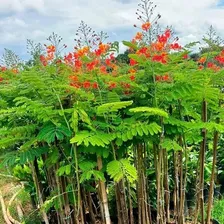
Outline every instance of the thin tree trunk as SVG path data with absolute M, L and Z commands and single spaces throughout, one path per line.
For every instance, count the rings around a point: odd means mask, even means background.
M 30 163 L 30 167 L 32 172 L 32 176 L 34 181 L 35 186 L 38 200 L 40 205 L 40 207 L 42 207 L 44 203 L 42 193 L 40 189 L 39 181 L 37 175 L 35 168 L 35 166 L 34 165 Z M 45 224 L 49 224 L 48 216 L 47 215 L 45 211 L 43 209 L 42 214 L 42 216 L 45 223 Z
M 103 208 L 104 215 L 103 213 L 102 215 L 105 219 L 105 224 L 111 224 L 111 222 L 109 210 L 107 195 L 106 191 L 106 187 L 104 182 L 100 180 L 99 183 L 100 188 L 100 192 Z M 99 170 L 101 170 L 103 166 L 102 161 L 102 159 L 99 155 L 97 158 L 97 165 Z
M 206 145 L 206 141 L 207 131 L 204 127 L 201 132 L 203 140 L 202 139 L 200 150 L 200 158 L 199 156 L 200 163 L 199 188 L 197 199 L 197 206 L 195 216 L 195 224 L 197 223 L 198 215 L 198 214 L 200 210 L 201 218 L 201 223 L 204 224 L 205 219 L 204 216 L 204 177 L 204 171 L 205 159 Z M 202 121 L 205 122 L 207 121 L 207 102 L 204 100 L 203 99 L 202 106 Z
M 162 166 L 162 161 L 163 153 L 161 149 L 159 149 L 158 153 L 157 170 L 157 174 L 156 172 L 157 178 L 157 224 L 164 224 L 164 212 L 163 191 L 162 193 L 163 187 L 163 176 L 162 171 L 163 173 Z
M 96 223 L 95 214 L 94 216 L 93 208 L 92 204 L 91 195 L 89 191 L 88 190 L 86 194 L 87 194 L 88 207 L 90 216 L 91 223 Z
M 174 167 L 174 215 L 175 223 L 179 224 L 178 223 L 178 219 L 179 209 L 179 186 L 178 169 L 179 171 L 178 167 L 179 163 L 178 165 L 178 158 L 177 154 L 179 153 L 175 152 L 173 153 Z
M 170 223 L 170 198 L 169 181 L 168 164 L 168 157 L 167 152 L 165 149 L 163 154 L 164 158 L 164 181 L 165 197 L 165 209 L 167 222 Z
M 129 207 L 129 216 L 130 224 L 134 224 L 134 221 L 133 208 L 132 202 L 131 193 L 130 183 L 128 181 L 127 185 L 128 183 L 128 193 Z
M 62 190 L 60 179 L 58 175 L 56 173 L 59 168 L 59 164 L 57 162 L 55 165 L 55 177 L 57 188 L 58 197 L 59 205 L 59 209 L 58 213 L 60 221 L 61 224 L 64 224 L 65 223 L 64 219 L 65 221 L 65 217 L 63 209 L 63 199 L 61 194 L 63 193 L 61 192 Z
M 119 208 L 118 212 L 120 212 L 121 222 L 123 224 L 129 223 L 128 213 L 126 200 L 125 193 L 124 180 L 119 181 L 121 182 L 115 184 L 115 189 L 117 193 L 116 195 L 116 197 L 117 195 L 116 200 L 119 204 Z
M 137 188 L 138 206 L 138 222 L 139 224 L 146 223 L 144 224 L 149 224 L 150 220 L 149 217 L 149 213 L 147 201 L 146 187 L 145 174 L 145 167 L 143 161 L 143 157 L 144 155 L 143 150 L 143 146 L 145 146 L 141 143 L 140 142 L 137 146 L 137 165 L 138 177 Z
M 63 175 L 60 179 L 61 184 L 62 188 L 62 192 L 64 200 L 64 207 L 63 205 L 64 209 L 65 219 L 67 224 L 70 224 L 71 222 L 70 206 L 69 201 L 68 194 L 66 192 L 66 188 L 67 184 L 66 177 L 63 177 Z
M 215 178 L 216 162 L 217 153 L 218 141 L 219 135 L 217 131 L 215 131 L 213 141 L 213 157 L 212 170 L 210 182 L 209 195 L 208 199 L 207 216 L 206 224 L 210 224 L 211 214 L 213 202 L 214 192 L 214 182 Z
M 183 167 L 183 151 L 179 152 L 179 159 L 180 175 L 180 188 L 179 186 L 180 191 L 179 195 L 180 195 L 179 209 L 178 224 L 183 224 L 184 220 L 184 184 Z M 180 140 L 181 142 L 182 144 L 182 139 Z

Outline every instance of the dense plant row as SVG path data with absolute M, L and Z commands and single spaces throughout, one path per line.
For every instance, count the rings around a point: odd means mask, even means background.
M 82 21 L 77 33 L 75 50 L 62 57 L 63 49 L 67 47 L 62 44 L 62 38 L 54 34 L 49 37 L 50 45 L 42 46 L 29 41 L 29 51 L 34 58 L 27 63 L 21 63 L 12 51 L 7 51 L 3 57 L 5 65 L 0 67 L 0 149 L 6 153 L 1 164 L 12 168 L 14 175 L 22 181 L 32 198 L 34 208 L 38 209 L 44 223 L 86 223 L 153 224 L 175 223 L 182 224 L 189 220 L 193 222 L 210 223 L 215 184 L 217 184 L 217 158 L 220 170 L 224 169 L 220 162 L 224 158 L 221 152 L 224 114 L 223 105 L 224 52 L 215 39 L 205 39 L 208 49 L 196 59 L 191 56 L 191 49 L 196 42 L 181 48 L 170 27 L 161 31 L 158 25 L 159 14 L 152 20 L 154 9 L 150 1 L 142 0 L 137 13 L 141 22 L 139 30 L 133 40 L 123 42 L 128 48 L 128 58 L 124 63 L 115 55 L 118 50 L 118 43 L 104 43 L 107 36 L 104 32 L 97 34 Z

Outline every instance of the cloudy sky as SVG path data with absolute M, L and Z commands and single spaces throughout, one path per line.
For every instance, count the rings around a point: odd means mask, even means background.
M 27 58 L 26 44 L 26 40 L 31 39 L 36 42 L 47 43 L 46 39 L 53 31 L 62 36 L 64 42 L 70 46 L 74 46 L 74 41 L 75 33 L 81 20 L 83 20 L 96 31 L 102 30 L 108 33 L 110 37 L 110 41 L 119 40 L 130 40 L 137 30 L 132 25 L 137 23 L 135 12 L 138 4 L 141 0 L 49 0 L 0 0 L 0 56 L 3 52 L 5 47 L 14 50 L 22 58 Z M 224 0 L 154 0 L 154 3 L 158 6 L 155 13 L 159 13 L 163 16 L 160 20 L 161 25 L 172 25 L 175 31 L 180 38 L 180 42 L 184 44 L 188 42 L 199 40 L 207 30 L 210 25 L 213 25 L 219 34 L 224 37 Z

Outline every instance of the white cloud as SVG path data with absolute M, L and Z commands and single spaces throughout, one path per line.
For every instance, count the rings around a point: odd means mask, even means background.
M 27 10 L 30 9 L 41 11 L 44 7 L 44 0 L 1 0 L 0 5 L 0 12 L 22 12 Z
M 103 30 L 111 34 L 111 40 L 116 40 L 120 41 L 128 36 L 126 32 L 130 32 L 129 40 L 132 38 L 130 30 L 134 24 L 138 22 L 135 14 L 137 5 L 141 0 L 99 0 L 95 1 L 91 0 L 37 0 L 0 0 L 0 11 L 1 15 L 0 24 L 0 52 L 5 44 L 17 45 L 25 44 L 26 39 L 33 39 L 37 41 L 43 41 L 54 31 L 63 37 L 65 42 L 72 45 L 76 30 L 81 20 L 83 20 L 95 30 Z M 180 38 L 180 42 L 184 44 L 190 41 L 195 41 L 201 38 L 203 34 L 207 31 L 209 25 L 212 25 L 218 30 L 216 31 L 224 36 L 224 31 L 223 27 L 224 21 L 224 8 L 218 6 L 219 0 L 154 0 L 157 5 L 156 11 L 162 15 L 160 22 L 163 25 L 172 25 Z

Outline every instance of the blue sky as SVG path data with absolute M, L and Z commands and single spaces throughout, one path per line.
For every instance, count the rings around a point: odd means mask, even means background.
M 217 5 L 220 6 L 224 6 L 224 0 L 220 0 Z
M 68 0 L 64 1 L 60 0 L 1 0 L 0 9 L 0 56 L 3 52 L 4 48 L 8 48 L 14 50 L 22 58 L 28 58 L 26 50 L 26 39 L 31 39 L 36 42 L 47 43 L 46 38 L 54 31 L 63 37 L 63 41 L 70 47 L 74 46 L 75 32 L 81 20 L 83 20 L 96 31 L 102 30 L 108 33 L 110 37 L 110 41 L 118 40 L 119 41 L 131 39 L 134 34 L 137 30 L 132 26 L 137 22 L 135 13 L 139 0 Z M 160 22 L 162 26 L 172 25 L 179 37 L 182 44 L 192 41 L 200 40 L 210 25 L 213 25 L 219 34 L 224 37 L 224 0 L 153 0 L 157 7 L 156 12 L 162 15 Z M 123 45 L 120 50 L 124 50 Z

